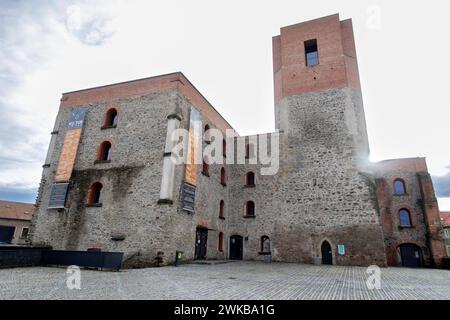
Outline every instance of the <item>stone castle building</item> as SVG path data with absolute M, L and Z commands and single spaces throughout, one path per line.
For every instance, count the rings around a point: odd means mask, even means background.
M 351 19 L 340 21 L 338 14 L 281 28 L 280 35 L 273 37 L 273 56 L 276 132 L 268 135 L 228 137 L 224 143 L 224 164 L 177 165 L 172 162 L 173 144 L 170 137 L 177 128 L 196 130 L 192 124 L 194 118 L 201 122 L 202 148 L 208 148 L 208 129 L 234 130 L 182 73 L 169 74 L 63 94 L 42 176 L 31 232 L 33 245 L 51 245 L 54 249 L 83 250 L 94 248 L 125 253 L 124 266 L 134 267 L 173 263 L 176 251 L 183 251 L 186 259 L 241 259 L 346 265 L 439 266 L 445 253 L 438 206 L 424 158 L 388 160 L 376 164 L 368 162 L 369 148 Z M 261 175 L 264 164 L 253 161 L 259 153 L 260 139 L 267 136 L 278 141 L 280 155 L 278 171 L 273 175 Z M 230 164 L 235 156 L 227 151 L 245 148 L 245 164 Z

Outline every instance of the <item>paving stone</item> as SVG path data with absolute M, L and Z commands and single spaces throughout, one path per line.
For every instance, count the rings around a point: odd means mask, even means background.
M 282 263 L 236 262 L 228 264 L 206 265 L 184 265 L 177 267 L 170 266 L 158 268 L 124 270 L 119 272 L 104 272 L 81 269 L 81 290 L 69 290 L 66 285 L 68 275 L 65 268 L 28 268 L 0 269 L 0 299 L 152 299 L 161 300 L 170 299 L 209 300 L 222 299 L 229 300 L 252 299 L 258 300 L 275 299 L 292 300 L 315 299 L 343 300 L 354 299 L 360 300 L 375 299 L 389 300 L 393 299 L 424 300 L 434 299 L 443 300 L 450 299 L 450 271 L 430 269 L 381 268 L 381 289 L 369 290 L 366 285 L 368 275 L 364 267 L 321 266 Z

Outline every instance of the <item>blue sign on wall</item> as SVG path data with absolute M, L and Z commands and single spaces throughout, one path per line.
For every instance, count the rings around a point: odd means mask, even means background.
M 181 195 L 182 199 L 181 199 L 183 211 L 184 210 L 194 213 L 195 200 L 195 197 L 196 187 L 184 182 L 182 186 L 182 193 Z
M 79 129 L 83 128 L 85 116 L 87 109 L 88 108 L 74 108 L 69 112 L 68 119 L 68 130 Z
M 66 201 L 68 192 L 69 184 L 70 183 L 54 183 L 52 187 L 48 208 L 51 209 L 57 209 L 64 208 L 65 206 Z

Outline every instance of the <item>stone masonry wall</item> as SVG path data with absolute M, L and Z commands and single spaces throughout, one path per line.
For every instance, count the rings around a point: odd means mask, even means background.
M 180 190 L 184 179 L 185 165 L 175 167 L 174 204 L 158 204 L 162 174 L 168 116 L 176 113 L 181 119 L 180 128 L 189 129 L 189 108 L 195 106 L 202 114 L 202 126 L 209 124 L 210 128 L 231 129 L 228 123 L 181 73 L 170 74 L 68 93 L 63 95 L 50 149 L 43 172 L 30 234 L 34 245 L 50 245 L 57 249 L 85 250 L 89 248 L 125 252 L 125 267 L 155 266 L 160 258 L 163 264 L 174 262 L 176 250 L 183 251 L 186 259 L 194 259 L 197 227 L 208 230 L 206 259 L 225 259 L 230 256 L 229 241 L 232 234 L 244 237 L 243 258 L 249 260 L 262 260 L 266 257 L 261 254 L 261 236 L 270 237 L 272 260 L 277 261 L 313 263 L 321 260 L 321 243 L 328 241 L 332 246 L 333 264 L 346 265 L 398 264 L 396 248 L 403 241 L 413 241 L 422 247 L 427 261 L 427 228 L 431 231 L 432 257 L 439 258 L 444 249 L 439 241 L 438 210 L 431 181 L 425 166 L 397 169 L 369 166 L 369 148 L 351 20 L 340 21 L 338 14 L 326 17 L 282 28 L 279 36 L 273 37 L 274 59 L 275 108 L 276 135 L 279 139 L 279 171 L 274 175 L 261 175 L 262 164 L 215 164 L 210 166 L 208 175 L 202 174 L 202 164 L 197 166 L 197 189 L 194 215 L 181 209 Z M 56 210 L 47 209 L 51 189 L 63 142 L 69 108 L 82 105 L 89 108 L 76 160 L 66 209 Z M 89 187 L 96 181 L 103 183 L 102 207 L 86 206 Z M 394 212 L 401 207 L 409 208 L 412 213 L 414 228 L 400 230 Z M 305 41 L 317 39 L 319 64 L 307 65 L 305 59 Z M 398 175 L 406 180 L 408 187 L 407 195 L 392 198 L 392 178 Z M 104 140 L 112 143 L 111 162 L 95 163 L 99 146 Z M 117 128 L 102 129 L 106 111 L 112 107 L 118 110 Z M 255 218 L 244 217 L 244 205 L 249 200 L 255 201 Z M 249 170 L 255 173 L 255 187 L 244 186 L 244 176 Z M 263 138 L 263 135 L 228 139 L 228 144 Z M 226 169 L 227 186 L 220 184 L 220 169 Z M 219 219 L 220 200 L 225 202 L 225 219 Z M 223 251 L 219 251 L 218 236 L 223 233 Z M 338 254 L 338 245 L 345 245 L 345 255 Z
M 162 171 L 162 165 L 168 115 L 176 111 L 183 117 L 181 128 L 188 128 L 190 102 L 182 95 L 177 92 L 169 93 L 153 93 L 149 95 L 90 105 L 72 176 L 72 184 L 67 202 L 67 209 L 61 210 L 47 209 L 51 188 L 63 141 L 69 108 L 60 109 L 57 138 L 49 167 L 44 169 L 38 208 L 33 223 L 33 243 L 51 245 L 56 249 L 83 250 L 90 248 L 100 248 L 106 251 L 118 251 L 125 252 L 125 266 L 146 266 L 155 264 L 155 259 L 158 254 L 162 256 L 165 264 L 174 260 L 176 250 L 184 251 L 187 259 L 194 259 L 195 230 L 199 225 L 210 229 L 208 240 L 208 258 L 225 258 L 226 251 L 218 252 L 218 231 L 226 232 L 226 221 L 217 218 L 220 199 L 227 201 L 226 187 L 221 186 L 219 179 L 220 166 L 210 166 L 211 177 L 204 177 L 198 169 L 198 198 L 196 204 L 196 215 L 191 215 L 180 209 L 178 201 L 173 205 L 157 205 Z M 90 207 L 86 205 L 89 187 L 96 181 L 103 183 L 101 207 Z M 112 143 L 111 163 L 95 163 L 99 146 L 104 140 Z M 101 129 L 106 111 L 112 107 L 118 110 L 118 124 L 116 128 Z M 176 167 L 174 194 L 178 197 L 184 174 L 184 164 Z M 203 122 L 215 127 L 208 119 L 204 117 Z M 111 238 L 125 238 L 118 241 Z
M 280 138 L 280 170 L 276 176 L 259 176 L 259 167 L 253 168 L 256 174 L 256 188 L 247 189 L 243 185 L 243 176 L 252 166 L 235 166 L 231 169 L 233 182 L 230 190 L 231 206 L 234 215 L 229 227 L 230 232 L 248 236 L 244 249 L 244 259 L 262 259 L 258 254 L 261 235 L 270 236 L 273 260 L 313 263 L 315 257 L 320 257 L 320 245 L 323 240 L 328 240 L 332 246 L 335 264 L 355 265 L 386 264 L 382 231 L 379 218 L 374 183 L 363 173 L 363 165 L 360 164 L 363 145 L 358 139 L 357 109 L 363 104 L 353 104 L 352 89 L 336 89 L 317 93 L 305 94 L 284 99 L 277 106 L 280 116 L 281 129 Z M 245 201 L 255 199 L 257 216 L 253 219 L 243 219 L 243 208 Z M 337 244 L 344 244 L 346 248 L 346 256 L 338 256 L 337 251 Z

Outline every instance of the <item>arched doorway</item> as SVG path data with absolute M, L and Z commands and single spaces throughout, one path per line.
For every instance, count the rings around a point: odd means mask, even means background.
M 261 251 L 259 252 L 266 254 L 270 254 L 271 252 L 270 238 L 267 236 L 262 236 L 261 239 Z
M 195 260 L 204 260 L 206 259 L 207 241 L 208 234 L 208 230 L 204 228 L 198 227 L 196 230 L 195 254 Z
M 238 235 L 234 235 L 230 237 L 230 260 L 242 260 L 243 258 L 243 237 Z
M 332 265 L 333 263 L 332 251 L 330 243 L 327 241 L 323 241 L 321 248 L 322 264 L 327 265 Z
M 403 267 L 418 268 L 422 266 L 422 261 L 420 247 L 414 244 L 403 244 L 399 246 L 402 265 Z

